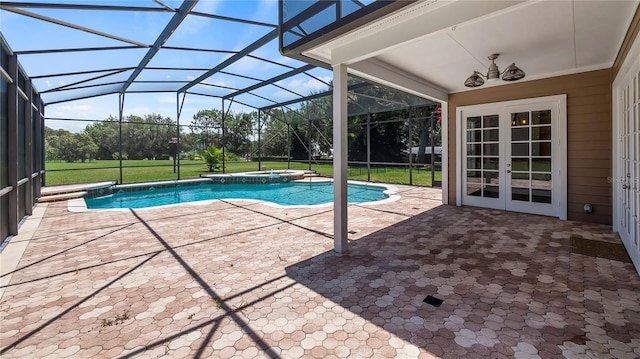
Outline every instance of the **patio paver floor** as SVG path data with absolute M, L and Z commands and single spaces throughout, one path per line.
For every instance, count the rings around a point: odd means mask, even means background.
M 570 236 L 616 241 L 610 227 L 493 210 L 439 205 L 440 190 L 398 185 L 403 199 L 378 206 L 350 206 L 351 251 L 343 256 L 332 251 L 332 207 L 295 209 L 275 208 L 255 203 L 217 202 L 207 205 L 186 205 L 121 212 L 68 213 L 65 202 L 50 204 L 0 300 L 0 354 L 6 358 L 45 357 L 218 357 L 253 357 L 452 358 L 640 358 L 640 279 L 632 264 L 570 253 Z M 428 294 L 444 300 L 439 308 L 422 302 Z

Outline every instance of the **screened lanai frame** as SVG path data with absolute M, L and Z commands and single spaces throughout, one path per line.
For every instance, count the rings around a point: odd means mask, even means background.
M 52 55 L 70 56 L 128 51 L 136 51 L 144 54 L 139 62 L 126 65 L 34 75 L 30 79 L 41 82 L 62 77 L 77 78 L 70 83 L 40 91 L 44 106 L 109 95 L 118 94 L 118 119 L 122 125 L 126 94 L 147 93 L 175 93 L 176 100 L 177 144 L 179 154 L 180 118 L 186 95 L 209 98 L 220 103 L 220 108 L 225 115 L 234 103 L 242 105 L 269 116 L 273 108 L 294 109 L 301 104 L 319 97 L 331 95 L 331 85 L 316 72 L 330 72 L 305 63 L 284 58 L 273 59 L 260 56 L 260 51 L 271 44 L 276 48 L 279 31 L 276 18 L 269 22 L 200 11 L 197 6 L 205 1 L 149 0 L 141 7 L 139 1 L 130 6 L 118 1 L 115 5 L 107 5 L 93 1 L 82 4 L 75 1 L 64 3 L 45 0 L 37 2 L 0 1 L 0 11 L 51 24 L 117 42 L 108 46 L 68 47 L 34 49 L 22 49 L 12 52 L 21 59 L 29 56 Z M 147 43 L 65 20 L 65 16 L 56 17 L 48 12 L 61 14 L 68 11 L 163 14 L 168 18 L 165 25 L 154 40 Z M 240 49 L 197 47 L 185 46 L 172 40 L 172 36 L 186 20 L 194 17 L 223 22 L 238 27 L 261 28 L 259 32 Z M 353 94 L 350 98 L 353 105 L 349 115 L 373 114 L 377 112 L 430 105 L 430 101 L 406 94 L 395 93 L 397 98 L 378 97 L 356 92 L 361 88 L 376 86 L 357 79 L 351 89 Z M 206 53 L 217 58 L 212 67 L 165 66 L 156 62 L 166 51 L 194 54 Z M 326 90 L 311 95 L 294 91 L 282 85 L 283 81 L 301 76 L 325 84 Z M 280 70 L 270 76 L 253 76 L 233 70 L 234 66 L 243 63 L 263 63 Z M 166 80 L 152 75 L 156 73 L 162 74 L 167 72 L 181 72 L 190 74 L 189 80 Z M 240 86 L 228 86 L 211 80 L 216 77 L 234 78 L 242 81 Z M 270 89 L 282 90 L 289 98 L 269 99 Z M 331 108 L 326 108 L 326 113 L 309 120 L 331 119 Z M 354 0 L 352 6 L 365 7 L 375 2 L 363 2 Z M 119 151 L 120 184 L 122 181 L 122 151 Z M 180 156 L 178 156 L 177 179 L 180 179 Z M 61 118 L 45 117 L 45 120 L 62 120 Z M 42 39 L 31 44 L 49 43 Z M 260 124 L 258 130 L 258 140 L 260 136 Z M 75 122 L 82 119 L 68 119 Z M 260 159 L 260 145 L 257 155 Z

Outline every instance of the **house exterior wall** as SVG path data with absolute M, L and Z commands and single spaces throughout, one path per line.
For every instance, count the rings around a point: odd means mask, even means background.
M 513 84 L 450 94 L 448 105 L 448 174 L 449 178 L 448 197 L 450 204 L 456 204 L 456 165 L 456 118 L 456 107 L 563 94 L 567 94 L 567 183 L 568 193 L 567 214 L 569 219 L 610 225 L 612 221 L 612 186 L 610 179 L 612 175 L 612 160 L 611 119 L 612 115 L 611 92 L 611 68 Z M 585 203 L 592 203 L 594 211 L 590 214 L 584 213 L 583 208 Z

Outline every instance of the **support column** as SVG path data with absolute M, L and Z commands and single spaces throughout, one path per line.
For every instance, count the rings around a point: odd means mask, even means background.
M 312 168 L 311 164 L 312 160 L 312 136 L 311 132 L 312 130 L 311 121 L 309 118 L 308 123 L 308 137 L 307 141 L 308 161 L 308 169 L 310 172 Z
M 226 115 L 225 108 L 224 97 L 222 100 L 222 136 L 221 140 L 222 154 L 222 172 L 224 175 L 226 169 L 225 154 L 226 141 L 225 126 L 225 119 Z
M 334 193 L 334 250 L 339 253 L 344 253 L 348 251 L 347 214 L 347 178 L 348 174 L 347 167 L 348 153 L 347 130 L 348 115 L 347 108 L 347 66 L 343 64 L 333 66 L 333 146 L 334 144 L 333 161 Z
M 371 114 L 367 112 L 366 133 L 366 150 L 367 172 L 367 182 L 371 182 L 371 157 L 370 136 L 371 132 L 370 130 L 370 126 Z
M 413 166 L 413 156 L 412 151 L 413 143 L 412 134 L 413 136 L 412 127 L 412 109 L 410 106 L 409 110 L 408 129 L 408 150 L 409 156 L 408 160 L 409 164 L 409 184 L 413 186 L 413 172 L 412 174 Z
M 123 115 L 124 97 L 124 93 L 120 93 L 119 96 L 119 184 L 123 184 L 123 158 L 122 129 Z
M 26 192 L 25 199 L 26 200 L 25 207 L 25 211 L 26 215 L 31 215 L 34 206 L 33 183 L 34 179 L 33 174 L 33 152 L 34 148 L 33 133 L 33 91 L 31 79 L 27 79 L 25 86 L 25 93 L 28 99 L 25 101 L 24 116 L 23 122 L 24 120 L 25 136 L 24 142 L 25 144 L 25 155 L 24 164 L 25 168 L 24 175 L 29 181 L 24 186 L 24 191 Z
M 181 134 L 180 123 L 180 119 L 181 113 L 186 97 L 186 91 L 183 95 L 182 102 L 180 102 L 180 97 L 179 93 L 176 93 L 177 116 L 176 117 L 176 136 L 177 141 L 176 146 L 177 166 L 177 180 L 181 180 L 181 168 L 180 161 L 181 143 L 181 139 L 180 132 Z M 174 159 L 175 164 L 176 159 Z
M 289 123 L 287 122 L 287 167 L 289 169 L 291 168 L 290 163 L 291 165 L 291 132 L 290 134 L 291 127 Z
M 8 102 L 7 106 L 8 110 L 8 155 L 9 161 L 8 166 L 8 185 L 12 187 L 11 191 L 8 195 L 9 207 L 9 218 L 8 231 L 9 235 L 17 235 L 20 218 L 18 218 L 19 207 L 18 202 L 18 168 L 17 164 L 18 152 L 18 95 L 18 64 L 17 55 L 14 54 L 9 57 L 8 69 L 9 75 L 12 80 L 8 87 Z
M 257 151 L 258 159 L 258 171 L 260 171 L 262 170 L 261 165 L 261 112 L 259 109 L 258 114 L 258 147 Z

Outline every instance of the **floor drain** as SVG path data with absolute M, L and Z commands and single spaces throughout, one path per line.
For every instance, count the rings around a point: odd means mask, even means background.
M 585 345 L 587 341 L 585 337 L 581 335 L 577 335 L 568 340 L 576 344 L 581 345 Z
M 435 307 L 440 307 L 440 306 L 443 302 L 443 300 L 432 296 L 430 295 L 429 295 L 422 301 L 424 302 L 431 305 Z

